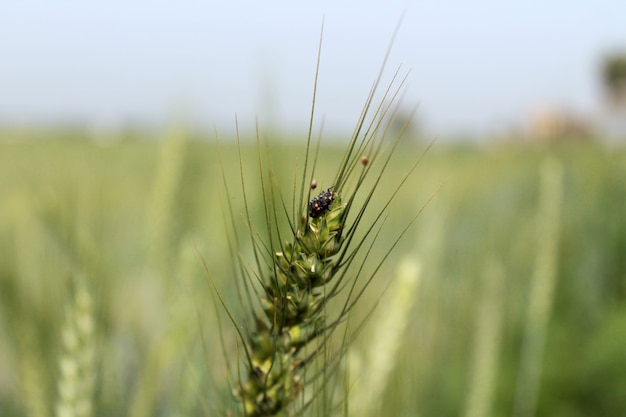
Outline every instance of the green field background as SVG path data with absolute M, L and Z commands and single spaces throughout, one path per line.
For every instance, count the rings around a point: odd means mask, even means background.
M 245 308 L 238 303 L 232 269 L 230 217 L 223 212 L 227 202 L 232 206 L 244 262 L 252 262 L 244 224 L 239 162 L 234 141 L 222 137 L 221 157 L 213 138 L 176 128 L 164 135 L 135 133 L 103 138 L 76 132 L 1 132 L 0 141 L 0 416 L 59 416 L 62 399 L 79 398 L 85 389 L 92 416 L 176 416 L 237 414 L 237 404 L 231 394 L 238 345 L 232 328 L 211 287 L 211 276 L 235 317 Z M 357 357 L 377 340 L 376 325 L 393 306 L 390 290 L 397 265 L 404 259 L 419 260 L 422 270 L 388 377 L 381 380 L 380 416 L 429 416 L 524 415 L 524 406 L 536 410 L 536 416 L 621 416 L 626 411 L 626 151 L 591 142 L 537 144 L 504 142 L 485 145 L 451 145 L 442 140 L 433 147 L 398 194 L 372 253 L 365 260 L 364 274 L 372 272 L 396 238 L 431 196 L 437 193 L 387 258 L 354 314 L 357 318 L 377 307 L 350 351 Z M 271 140 L 271 168 L 288 201 L 303 164 L 303 140 Z M 402 143 L 379 188 L 371 210 L 380 210 L 386 198 L 427 145 Z M 242 145 L 246 198 L 256 224 L 262 223 L 263 189 L 260 185 L 256 143 L 252 140 Z M 328 188 L 344 150 L 340 142 L 327 139 L 323 145 L 316 177 L 322 189 Z M 532 325 L 533 283 L 547 263 L 555 291 L 539 291 L 545 306 L 537 327 Z M 556 178 L 546 194 L 541 192 L 546 175 Z M 85 340 L 71 341 L 72 328 L 77 335 L 87 325 Z M 529 367 L 541 370 L 535 378 L 523 379 Z M 555 244 L 552 253 L 542 252 L 546 242 Z M 547 224 L 544 207 L 554 208 Z

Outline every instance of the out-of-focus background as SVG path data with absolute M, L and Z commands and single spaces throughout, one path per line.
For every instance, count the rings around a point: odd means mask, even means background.
M 0 19 L 0 50 L 2 54 L 2 76 L 0 80 L 0 121 L 4 124 L 77 124 L 96 129 L 151 125 L 162 128 L 178 112 L 184 113 L 190 123 L 206 128 L 231 126 L 235 112 L 245 121 L 257 116 L 265 123 L 300 131 L 306 126 L 318 40 L 323 19 L 325 23 L 319 101 L 328 129 L 350 131 L 398 22 L 403 21 L 389 60 L 393 69 L 400 64 L 412 70 L 406 100 L 421 103 L 417 122 L 430 135 L 472 137 L 479 140 L 494 134 L 535 133 L 545 124 L 564 123 L 583 129 L 611 127 L 612 117 L 602 70 L 609 57 L 624 52 L 626 29 L 623 24 L 626 5 L 613 1 L 503 4 L 495 1 L 481 0 L 469 2 L 320 2 L 310 5 L 295 5 L 284 2 L 232 2 L 222 5 L 193 3 L 174 7 L 161 2 L 107 2 L 97 6 L 70 2 L 18 2 L 4 5 Z
M 243 209 L 235 135 L 235 115 L 241 134 L 248 202 L 254 217 L 262 217 L 262 196 L 256 166 L 256 131 L 271 144 L 278 180 L 288 191 L 299 168 L 308 129 L 320 32 L 324 23 L 314 131 L 324 136 L 318 181 L 326 189 L 357 119 L 399 23 L 382 84 L 386 86 L 397 67 L 408 76 L 398 117 L 406 122 L 417 105 L 395 162 L 387 172 L 383 189 L 397 182 L 434 137 L 438 140 L 400 194 L 380 238 L 378 258 L 432 193 L 445 184 L 382 266 L 361 314 L 379 300 L 372 322 L 384 319 L 393 291 L 377 299 L 402 259 L 418 259 L 423 268 L 388 373 L 380 376 L 376 415 L 555 416 L 622 415 L 626 405 L 626 17 L 626 3 L 617 1 L 525 3 L 473 2 L 317 2 L 305 5 L 283 2 L 184 3 L 112 1 L 98 5 L 61 0 L 54 3 L 33 1 L 2 4 L 0 13 L 0 416 L 133 415 L 214 415 L 238 408 L 231 395 L 219 334 L 225 334 L 226 350 L 238 350 L 223 314 L 220 330 L 214 297 L 201 258 L 234 312 L 238 312 L 223 211 L 222 164 L 236 213 Z M 369 326 L 355 343 L 350 356 L 355 368 L 377 337 L 377 326 Z M 215 137 L 222 142 L 221 163 Z

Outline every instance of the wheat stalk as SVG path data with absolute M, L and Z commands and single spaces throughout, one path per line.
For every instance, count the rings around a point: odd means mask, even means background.
M 146 246 L 150 260 L 156 266 L 166 270 L 170 267 L 171 260 L 171 254 L 175 245 L 172 244 L 175 230 L 176 207 L 178 195 L 180 190 L 188 144 L 187 133 L 182 125 L 176 125 L 171 127 L 161 146 L 151 199 L 146 217 L 147 237 Z
M 396 279 L 388 308 L 385 308 L 384 314 L 377 321 L 374 332 L 367 350 L 363 359 L 357 352 L 350 352 L 350 364 L 354 360 L 360 365 L 352 373 L 351 377 L 355 381 L 350 386 L 350 402 L 349 415 L 354 416 L 363 416 L 376 415 L 382 411 L 378 409 L 383 392 L 387 385 L 389 377 L 396 364 L 397 353 L 402 344 L 402 340 L 409 318 L 409 314 L 415 299 L 421 273 L 421 263 L 417 260 L 406 257 L 398 267 L 396 273 Z
M 546 159 L 541 167 L 540 176 L 540 191 L 537 224 L 537 250 L 531 286 L 520 361 L 520 368 L 517 380 L 515 400 L 512 415 L 516 417 L 530 417 L 535 415 L 539 390 L 544 348 L 552 307 L 554 292 L 557 280 L 557 272 L 558 250 L 563 193 L 563 165 L 555 159 Z
M 46 417 L 50 416 L 49 409 L 49 404 L 45 380 L 45 363 L 41 355 L 35 348 L 38 344 L 34 329 L 29 326 L 24 326 L 20 331 L 19 335 L 20 347 L 20 354 L 18 358 L 18 364 L 20 393 L 25 415 L 36 417 Z
M 491 414 L 497 379 L 499 353 L 501 349 L 502 339 L 502 326 L 505 301 L 505 295 L 503 290 L 505 282 L 505 272 L 502 265 L 496 261 L 492 261 L 486 266 L 482 281 L 482 290 L 478 304 L 478 309 L 475 320 L 475 333 L 472 350 L 471 367 L 469 374 L 469 387 L 466 400 L 465 417 L 489 417 Z

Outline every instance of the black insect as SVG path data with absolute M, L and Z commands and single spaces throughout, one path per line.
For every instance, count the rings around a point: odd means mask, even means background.
M 332 202 L 334 201 L 337 195 L 336 193 L 331 191 L 332 187 L 325 191 L 324 191 L 312 200 L 309 203 L 309 216 L 312 218 L 316 218 L 322 215 L 328 211 Z

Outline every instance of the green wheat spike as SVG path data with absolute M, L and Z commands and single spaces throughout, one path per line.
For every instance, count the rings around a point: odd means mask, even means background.
M 93 396 L 95 377 L 95 324 L 93 316 L 93 303 L 91 295 L 84 286 L 79 286 L 76 291 L 73 302 L 66 311 L 66 321 L 62 331 L 63 348 L 64 352 L 60 359 L 60 377 L 58 382 L 59 396 L 55 409 L 57 417 L 90 417 L 93 413 Z
M 295 395 L 302 389 L 304 362 L 297 357 L 300 349 L 324 330 L 326 323 L 318 308 L 325 301 L 323 293 L 315 290 L 328 282 L 333 276 L 333 270 L 336 266 L 331 259 L 341 247 L 344 206 L 337 197 L 326 215 L 308 221 L 305 228 L 299 229 L 294 242 L 286 245 L 284 252 L 276 252 L 273 278 L 267 282 L 262 302 L 264 317 L 257 318 L 249 345 L 250 365 L 247 381 L 239 387 L 238 394 L 244 403 L 246 414 L 253 416 L 274 415 L 295 399 Z
M 381 70 L 367 99 L 357 125 L 338 166 L 334 181 L 316 196 L 312 194 L 317 184 L 314 178 L 320 144 L 312 147 L 311 130 L 307 138 L 300 191 L 294 185 L 293 208 L 288 206 L 273 172 L 266 168 L 272 166 L 268 150 L 266 159 L 257 133 L 258 168 L 257 175 L 262 193 L 265 237 L 253 223 L 245 178 L 249 165 L 244 163 L 239 139 L 239 166 L 245 210 L 243 216 L 250 235 L 255 264 L 250 266 L 237 254 L 235 268 L 243 282 L 238 288 L 240 301 L 250 308 L 251 317 L 238 322 L 227 308 L 228 315 L 235 326 L 244 348 L 242 356 L 244 366 L 235 379 L 235 394 L 241 403 L 244 416 L 292 415 L 306 409 L 317 395 L 330 403 L 328 387 L 353 336 L 345 334 L 340 346 L 332 346 L 331 336 L 347 318 L 364 291 L 398 242 L 394 241 L 382 258 L 374 262 L 372 273 L 364 273 L 364 264 L 349 268 L 369 255 L 385 220 L 389 204 L 419 163 L 421 156 L 370 215 L 368 208 L 378 195 L 376 191 L 398 145 L 402 132 L 391 140 L 385 140 L 389 124 L 397 110 L 397 98 L 406 81 L 397 70 L 377 106 L 373 104 L 385 65 L 384 61 Z M 337 314 L 329 316 L 327 310 L 328 302 L 339 295 L 345 288 L 347 293 Z M 235 252 L 241 242 L 236 232 L 237 219 L 228 203 L 234 234 Z M 324 362 L 313 371 L 307 370 L 316 360 Z M 287 234 L 279 226 L 283 218 L 288 224 Z M 325 403 L 321 408 L 326 415 L 333 406 Z M 405 234 L 414 217 L 397 239 Z M 218 293 L 220 304 L 225 305 L 224 298 Z M 313 107 L 317 87 L 315 76 Z M 226 196 L 231 195 L 224 180 Z

